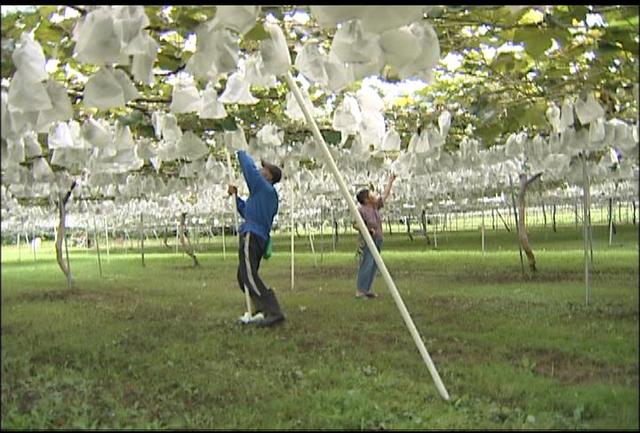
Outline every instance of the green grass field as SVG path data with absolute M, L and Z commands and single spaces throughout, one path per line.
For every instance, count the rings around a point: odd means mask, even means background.
M 412 243 L 403 232 L 386 237 L 382 255 L 451 397 L 450 403 L 442 400 L 381 276 L 373 283 L 379 299 L 354 300 L 356 236 L 341 236 L 334 252 L 330 235 L 315 238 L 315 260 L 307 236 L 296 237 L 295 288 L 290 290 L 290 248 L 288 235 L 276 236 L 272 260 L 262 262 L 261 275 L 275 289 L 288 321 L 275 329 L 256 329 L 236 323 L 244 311 L 244 297 L 236 285 L 236 239 L 228 236 L 225 260 L 219 237 L 196 244 L 201 267 L 193 268 L 189 257 L 155 241 L 145 241 L 145 268 L 138 249 L 112 243 L 108 257 L 101 240 L 102 278 L 94 249 L 71 248 L 70 256 L 74 287 L 70 290 L 55 260 L 52 243 L 46 241 L 34 259 L 32 250 L 2 247 L 2 428 L 139 428 L 318 429 L 639 429 L 638 230 L 632 225 L 621 226 L 609 247 L 607 226 L 594 226 L 591 305 L 585 306 L 584 255 L 581 232 L 568 225 L 557 232 L 535 228 L 530 236 L 540 271 L 535 275 L 522 274 L 515 233 L 486 231 L 486 254 L 482 255 L 479 231 L 438 233 L 438 248 L 416 235 Z

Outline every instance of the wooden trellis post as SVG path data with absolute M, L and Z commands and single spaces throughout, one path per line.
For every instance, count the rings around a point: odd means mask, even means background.
M 94 241 L 96 245 L 97 253 L 97 257 L 99 268 L 99 274 L 101 278 L 103 276 L 102 272 L 101 259 L 100 250 L 99 246 L 97 228 L 96 223 L 95 216 L 93 216 L 94 234 Z

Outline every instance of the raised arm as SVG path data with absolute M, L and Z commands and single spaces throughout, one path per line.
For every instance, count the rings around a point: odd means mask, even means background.
M 237 152 L 239 162 L 246 182 L 249 188 L 250 192 L 252 192 L 268 184 L 267 180 L 261 175 L 252 158 L 246 154 L 246 152 L 241 150 Z
M 392 173 L 389 178 L 387 185 L 383 193 L 382 200 L 384 202 L 386 202 L 390 193 L 390 192 L 392 185 L 396 178 L 396 175 Z

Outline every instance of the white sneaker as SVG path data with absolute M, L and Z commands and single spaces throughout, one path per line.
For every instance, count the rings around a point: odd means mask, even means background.
M 249 312 L 245 312 L 243 316 L 239 317 L 239 321 L 244 324 L 252 323 L 252 322 L 264 319 L 264 316 L 262 312 L 257 313 L 253 317 Z

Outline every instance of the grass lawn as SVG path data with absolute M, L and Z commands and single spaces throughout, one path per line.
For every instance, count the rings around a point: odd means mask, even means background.
M 96 252 L 74 247 L 69 251 L 75 287 L 69 289 L 55 259 L 52 242 L 45 242 L 36 257 L 24 247 L 2 246 L 2 409 L 2 428 L 139 428 L 316 429 L 639 429 L 638 227 L 621 226 L 609 247 L 607 226 L 594 226 L 592 289 L 590 306 L 585 305 L 584 256 L 581 232 L 570 225 L 554 231 L 533 228 L 530 237 L 540 271 L 535 275 L 522 275 L 515 233 L 488 230 L 484 256 L 479 232 L 438 233 L 438 249 L 418 235 L 411 242 L 403 232 L 386 235 L 382 255 L 451 397 L 450 403 L 442 400 L 381 276 L 374 281 L 377 300 L 354 300 L 356 236 L 342 235 L 334 252 L 330 235 L 315 238 L 315 259 L 306 236 L 296 238 L 295 289 L 291 291 L 289 235 L 275 236 L 274 256 L 262 264 L 261 275 L 275 290 L 288 321 L 274 329 L 257 329 L 236 323 L 244 311 L 244 296 L 237 287 L 235 238 L 229 236 L 225 260 L 219 238 L 198 243 L 199 268 L 192 267 L 191 259 L 154 241 L 145 242 L 145 267 L 136 248 L 125 249 L 112 241 L 108 257 L 101 240 L 102 278 L 99 274 Z

